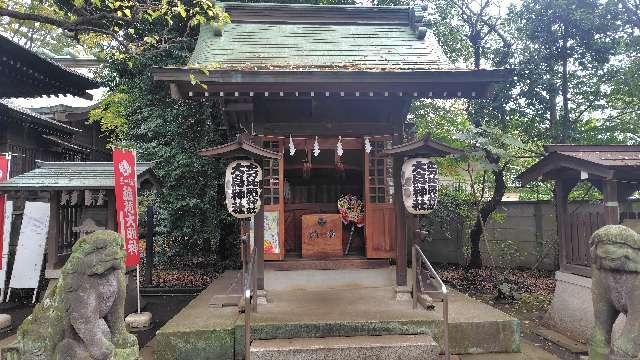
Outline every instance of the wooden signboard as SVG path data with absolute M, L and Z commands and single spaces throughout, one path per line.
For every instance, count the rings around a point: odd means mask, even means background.
M 312 214 L 302 216 L 302 256 L 306 258 L 325 258 L 338 257 L 342 256 L 343 251 L 342 246 L 342 222 L 339 214 Z
M 9 287 L 10 289 L 34 289 L 33 303 L 35 303 L 40 276 L 49 225 L 50 213 L 50 204 L 42 202 L 25 202 L 23 218 L 19 235 L 18 244 Z M 10 295 L 11 294 L 7 294 L 7 302 Z

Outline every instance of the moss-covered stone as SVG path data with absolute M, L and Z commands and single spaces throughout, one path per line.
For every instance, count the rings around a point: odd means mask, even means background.
M 21 360 L 64 360 L 69 359 L 134 360 L 139 358 L 139 350 L 136 338 L 127 332 L 124 324 L 124 299 L 126 288 L 123 272 L 124 266 L 124 244 L 122 239 L 117 233 L 110 231 L 97 231 L 78 240 L 73 247 L 71 256 L 62 269 L 62 275 L 55 285 L 50 287 L 41 303 L 36 306 L 33 312 L 18 329 L 16 346 Z
M 631 229 L 620 225 L 608 225 L 595 232 L 591 238 L 591 251 L 593 264 L 592 271 L 592 283 L 591 287 L 595 321 L 593 333 L 589 341 L 589 353 L 592 360 L 606 360 L 610 358 L 621 359 L 633 359 L 640 358 L 640 303 L 640 235 Z M 627 316 L 625 325 L 618 339 L 612 339 L 612 327 L 616 319 L 621 313 Z
M 640 234 L 625 226 L 619 225 L 609 225 L 601 228 L 592 235 L 590 240 L 592 260 L 593 264 L 596 268 L 631 272 L 640 272 Z
M 156 345 L 154 353 L 155 360 L 230 360 L 234 358 L 234 332 L 232 328 L 227 329 L 217 329 L 182 332 L 158 332 L 156 335 Z

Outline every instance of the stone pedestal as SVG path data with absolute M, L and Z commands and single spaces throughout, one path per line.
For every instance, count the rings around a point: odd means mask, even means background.
M 12 323 L 12 319 L 11 315 L 7 314 L 0 314 L 0 332 L 5 331 L 11 329 Z
M 142 312 L 140 313 L 134 313 L 130 314 L 125 318 L 125 322 L 129 331 L 134 332 L 146 330 L 151 328 L 152 314 L 148 312 Z
M 268 303 L 268 299 L 266 290 L 257 290 L 257 304 L 262 305 L 263 305 Z
M 544 319 L 547 325 L 561 333 L 581 342 L 586 343 L 590 335 L 593 328 L 594 322 L 591 288 L 591 279 L 589 278 L 559 271 L 557 271 L 555 276 L 556 280 L 556 286 L 552 304 Z M 625 316 L 621 315 L 614 326 L 614 334 L 619 333 L 624 323 Z
M 396 286 L 394 287 L 396 294 L 396 301 L 411 301 L 412 297 L 411 296 L 411 288 L 408 286 Z

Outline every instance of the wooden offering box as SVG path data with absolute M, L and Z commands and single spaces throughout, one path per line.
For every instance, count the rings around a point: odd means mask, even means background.
M 306 258 L 323 258 L 338 257 L 342 256 L 342 224 L 340 214 L 311 214 L 302 216 L 302 256 Z

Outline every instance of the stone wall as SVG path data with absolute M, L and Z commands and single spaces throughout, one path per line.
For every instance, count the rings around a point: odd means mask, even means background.
M 495 215 L 486 225 L 486 240 L 481 245 L 484 263 L 488 263 L 492 261 L 501 266 L 536 267 L 552 270 L 557 268 L 558 260 L 558 242 L 554 207 L 551 202 L 519 201 L 502 202 Z M 459 223 L 454 226 L 449 225 L 450 231 L 446 233 L 437 227 L 432 230 L 433 240 L 425 244 L 424 251 L 429 260 L 436 263 L 454 263 L 461 264 L 465 262 L 465 254 L 468 254 L 468 231 L 464 230 Z
M 533 267 L 549 270 L 558 270 L 559 246 L 554 204 L 549 201 L 508 201 L 501 203 L 493 217 L 486 226 L 486 242 L 481 243 L 481 248 L 484 262 L 488 264 L 493 260 L 498 266 Z M 429 260 L 435 263 L 454 263 L 461 264 L 465 262 L 465 255 L 468 242 L 468 231 L 463 230 L 461 224 L 456 224 L 457 219 L 452 219 L 453 225 L 449 224 L 449 231 L 446 235 L 439 227 L 432 229 L 433 240 L 425 244 L 424 251 Z M 570 202 L 570 212 L 581 210 L 600 205 L 585 201 Z M 624 205 L 622 211 L 637 210 L 640 206 L 640 201 L 635 201 Z

